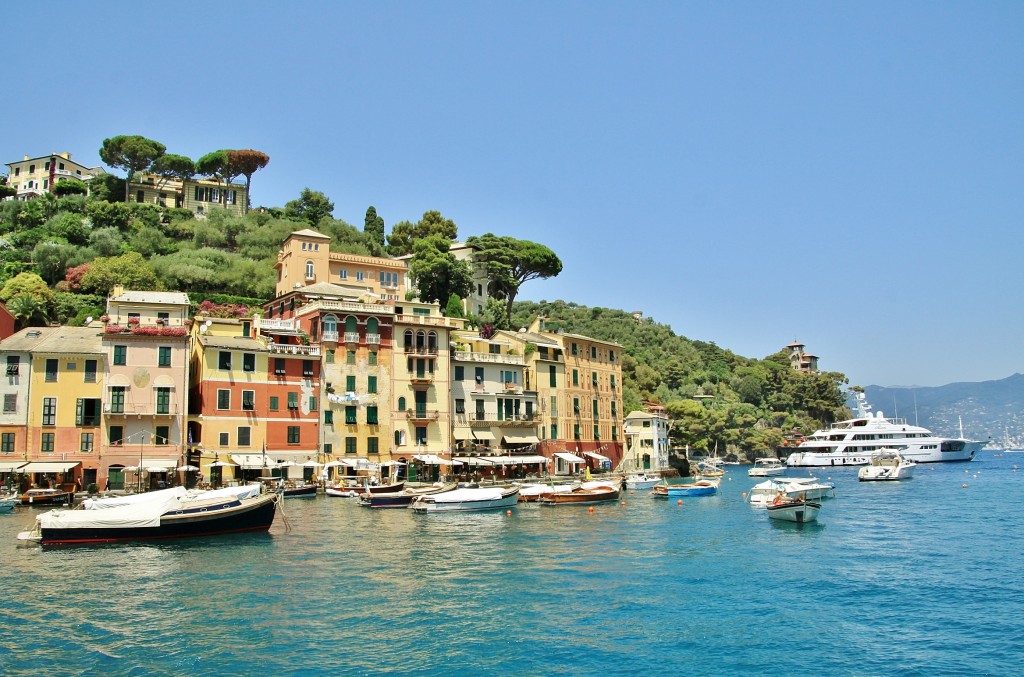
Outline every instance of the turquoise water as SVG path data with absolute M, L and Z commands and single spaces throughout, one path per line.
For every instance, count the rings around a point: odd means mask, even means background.
M 620 504 L 586 507 L 530 505 L 498 513 L 417 515 L 405 510 L 368 510 L 342 497 L 287 500 L 287 525 L 279 517 L 270 534 L 236 536 L 222 540 L 50 550 L 15 545 L 14 534 L 31 522 L 31 509 L 0 517 L 5 621 L 0 626 L 0 666 L 5 674 L 215 675 L 382 674 L 551 675 L 646 674 L 1019 674 L 1020 641 L 1024 634 L 1024 595 L 1019 508 L 1024 487 L 1024 454 L 983 453 L 975 463 L 919 466 L 913 480 L 891 484 L 858 484 L 854 469 L 820 469 L 837 484 L 837 498 L 824 502 L 817 526 L 776 523 L 742 501 L 742 493 L 755 483 L 743 466 L 731 466 L 719 496 L 665 501 L 639 492 Z

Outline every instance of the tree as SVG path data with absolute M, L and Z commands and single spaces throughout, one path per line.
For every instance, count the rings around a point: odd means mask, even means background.
M 322 192 L 314 191 L 307 187 L 303 189 L 299 199 L 287 202 L 285 206 L 285 217 L 295 219 L 304 220 L 314 227 L 324 218 L 332 215 L 335 206 Z
M 475 259 L 485 265 L 488 278 L 488 290 L 491 296 L 506 300 L 506 315 L 510 320 L 513 303 L 522 284 L 533 279 L 543 279 L 556 276 L 562 271 L 562 263 L 555 253 L 546 246 L 526 240 L 520 240 L 505 236 L 497 236 L 489 233 L 479 237 L 469 237 L 466 243 L 476 249 Z
M 46 306 L 37 298 L 29 294 L 20 294 L 10 299 L 6 304 L 9 312 L 14 316 L 18 328 L 23 328 L 27 326 L 44 326 L 48 321 Z
M 244 150 L 235 150 L 229 151 L 229 161 L 231 165 L 237 173 L 246 177 L 246 203 L 244 206 L 244 212 L 248 211 L 249 196 L 252 176 L 255 172 L 266 167 L 270 159 L 268 155 L 260 151 L 249 149 Z
M 88 188 L 84 182 L 76 179 L 65 178 L 58 181 L 53 188 L 53 194 L 61 197 L 74 194 L 79 194 L 83 195 L 88 193 Z
M 185 156 L 173 154 L 166 154 L 155 160 L 151 168 L 151 172 L 165 179 L 177 179 L 183 181 L 192 178 L 196 172 L 196 165 L 191 159 Z
M 139 290 L 156 290 L 160 288 L 160 284 L 154 272 L 142 255 L 136 252 L 129 252 L 124 255 L 106 258 L 98 258 L 90 262 L 89 269 L 81 278 L 81 287 L 85 292 L 107 296 L 116 284 L 122 284 L 126 289 Z
M 424 213 L 420 221 L 415 224 L 405 221 L 400 222 L 393 227 L 392 233 L 388 238 L 387 252 L 392 256 L 402 256 L 411 254 L 417 241 L 434 236 L 439 236 L 453 242 L 457 237 L 457 226 L 451 219 L 447 219 L 438 211 L 432 210 Z
M 37 273 L 24 272 L 8 280 L 0 290 L 0 300 L 7 302 L 18 296 L 27 296 L 37 300 L 43 308 L 47 308 L 53 299 L 53 292 L 44 280 Z
M 409 273 L 421 301 L 430 302 L 447 303 L 450 296 L 454 294 L 461 298 L 467 296 L 472 288 L 472 273 L 467 263 L 457 260 L 449 250 L 449 240 L 440 235 L 417 241 L 410 264 Z
M 14 196 L 17 192 L 16 189 L 8 185 L 8 177 L 5 175 L 0 176 L 0 200 L 5 198 Z
M 125 201 L 129 200 L 129 183 L 135 174 L 146 170 L 166 152 L 166 147 L 160 143 L 138 135 L 116 136 L 103 141 L 99 154 L 102 161 L 109 166 L 126 170 Z
M 235 176 L 239 175 L 238 169 L 232 165 L 230 157 L 231 150 L 222 149 L 207 154 L 199 158 L 195 164 L 197 173 L 214 178 L 222 187 L 219 203 L 226 204 L 226 194 L 227 186 Z
M 364 221 L 364 232 L 367 242 L 375 256 L 379 256 L 383 254 L 385 245 L 385 223 L 382 217 L 377 214 L 375 207 L 371 206 L 367 209 Z

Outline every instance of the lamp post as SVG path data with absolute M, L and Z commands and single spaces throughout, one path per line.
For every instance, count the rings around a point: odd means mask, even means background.
M 120 440 L 120 445 L 125 446 L 132 441 L 131 440 L 137 437 L 141 437 L 139 463 L 137 467 L 137 490 L 141 492 L 142 480 L 142 475 L 144 459 L 144 442 L 147 431 L 138 431 Z

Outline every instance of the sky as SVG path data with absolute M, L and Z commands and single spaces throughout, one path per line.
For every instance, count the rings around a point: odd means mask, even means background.
M 640 312 L 687 338 L 711 342 L 745 357 L 762 358 L 797 340 L 818 357 L 821 370 L 844 372 L 852 385 L 927 386 L 1005 378 L 1024 369 L 1024 2 L 977 2 L 386 2 L 17 3 L 0 10 L 0 37 L 5 51 L 0 112 L 0 162 L 66 151 L 85 165 L 101 165 L 97 151 L 108 136 L 140 134 L 194 159 L 219 148 L 254 148 L 270 155 L 270 164 L 252 178 L 252 204 L 281 207 L 308 186 L 333 200 L 335 216 L 361 229 L 367 207 L 374 206 L 388 227 L 435 209 L 458 224 L 460 239 L 489 232 L 545 244 L 564 261 L 559 277 L 525 283 L 518 297 Z

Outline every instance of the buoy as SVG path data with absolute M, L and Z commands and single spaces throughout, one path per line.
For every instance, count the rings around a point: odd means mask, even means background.
M 507 510 L 506 513 L 507 516 L 511 516 L 512 512 L 511 510 Z
M 635 492 L 636 491 L 630 490 L 629 494 L 634 496 Z
M 680 506 L 684 505 L 683 504 L 682 498 L 677 500 L 677 505 Z
M 588 513 L 594 513 L 594 507 L 592 506 L 591 505 L 588 509 Z
M 621 504 L 622 506 L 626 506 L 626 501 L 622 501 Z
M 968 485 L 965 482 L 963 485 L 962 483 L 962 488 L 966 489 Z

